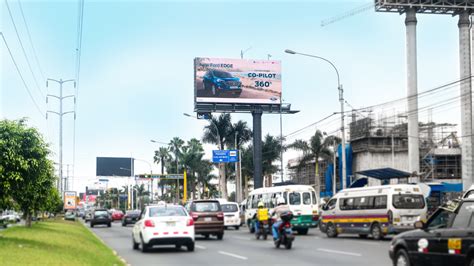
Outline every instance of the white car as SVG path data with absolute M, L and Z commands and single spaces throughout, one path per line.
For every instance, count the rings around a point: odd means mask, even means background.
M 195 243 L 195 238 L 194 221 L 183 206 L 163 204 L 162 205 L 152 206 L 147 206 L 140 215 L 140 219 L 135 224 L 133 228 L 132 235 L 133 249 L 138 249 L 140 245 L 142 252 L 146 252 L 155 245 L 174 245 L 179 250 L 182 246 L 186 246 L 188 251 L 194 251 Z
M 226 203 L 221 203 L 221 208 L 224 214 L 224 228 L 233 227 L 237 230 L 238 230 L 241 224 L 240 211 L 240 209 L 237 203 L 233 202 L 224 202 Z

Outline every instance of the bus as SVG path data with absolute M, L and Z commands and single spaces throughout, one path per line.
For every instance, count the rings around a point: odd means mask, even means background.
M 321 214 L 320 230 L 329 237 L 336 237 L 340 233 L 357 234 L 362 238 L 366 238 L 370 234 L 375 239 L 382 239 L 384 235 L 401 232 L 414 229 L 414 223 L 420 220 L 425 222 L 427 217 L 427 205 L 425 197 L 422 190 L 419 185 L 399 184 L 401 185 L 388 185 L 345 189 L 340 191 L 323 206 Z
M 317 198 L 315 191 L 311 186 L 303 185 L 286 185 L 284 186 L 269 187 L 256 189 L 251 192 L 246 200 L 245 209 L 245 220 L 250 232 L 254 234 L 254 229 L 253 218 L 256 212 L 258 203 L 261 201 L 264 203 L 265 207 L 271 210 L 276 206 L 276 200 L 278 197 L 282 197 L 289 208 L 294 213 L 294 218 L 291 222 L 294 230 L 298 232 L 298 234 L 304 235 L 308 233 L 309 228 L 313 228 L 317 227 L 319 218 L 318 213 L 318 206 L 319 198 Z

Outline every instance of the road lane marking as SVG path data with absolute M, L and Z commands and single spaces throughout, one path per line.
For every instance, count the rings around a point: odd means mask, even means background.
M 249 238 L 241 237 L 237 236 L 232 236 L 231 238 L 242 240 L 252 240 Z
M 204 250 L 206 249 L 206 247 L 198 245 L 195 245 L 196 248 Z
M 336 250 L 326 249 L 319 248 L 316 250 L 323 252 L 339 254 L 345 255 L 356 256 L 358 257 L 363 256 L 359 253 L 356 253 L 340 251 Z
M 247 260 L 249 258 L 245 257 L 231 253 L 226 252 L 222 251 L 218 251 L 219 254 L 225 255 L 236 258 L 243 260 Z

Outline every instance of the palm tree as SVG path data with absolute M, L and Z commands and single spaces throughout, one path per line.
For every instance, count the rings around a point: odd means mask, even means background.
M 247 122 L 240 120 L 238 122 L 233 124 L 231 134 L 234 138 L 233 140 L 229 138 L 227 141 L 227 145 L 236 149 L 240 152 L 243 145 L 250 141 L 252 138 L 252 130 L 247 126 Z M 247 191 L 241 192 L 244 187 L 238 187 L 240 183 L 242 177 L 240 175 L 241 163 L 239 160 L 236 164 L 237 170 L 235 174 L 235 180 L 236 188 L 240 188 L 237 191 L 237 195 L 245 195 Z M 242 182 L 242 186 L 243 184 L 245 182 Z
M 263 175 L 267 180 L 266 186 L 272 186 L 272 174 L 276 173 L 279 168 L 272 163 L 280 158 L 283 147 L 282 147 L 280 139 L 271 135 L 267 134 L 263 142 L 262 149 L 262 169 Z
M 204 127 L 204 134 L 202 138 L 204 143 L 216 144 L 220 150 L 225 150 L 225 144 L 228 143 L 230 137 L 232 140 L 232 127 L 231 118 L 230 114 L 222 113 L 218 118 L 212 117 L 211 118 L 208 125 Z M 221 197 L 227 198 L 227 179 L 225 173 L 225 164 L 220 162 L 219 167 L 219 186 L 221 193 Z
M 180 173 L 179 172 L 178 160 L 181 155 L 181 151 L 183 144 L 184 146 L 184 141 L 178 137 L 174 137 L 170 142 L 168 145 L 169 145 L 169 151 L 173 153 L 174 155 L 175 162 L 176 166 L 176 173 Z
M 315 134 L 310 138 L 309 142 L 302 140 L 297 140 L 288 146 L 290 148 L 301 151 L 303 152 L 303 156 L 299 159 L 299 164 L 298 168 L 302 168 L 309 162 L 313 160 L 315 161 L 315 184 L 317 195 L 321 194 L 320 193 L 320 189 L 319 166 L 319 158 L 328 159 L 330 160 L 332 153 L 329 148 L 333 142 L 336 137 L 332 136 L 324 139 L 321 130 L 316 130 Z
M 164 175 L 164 171 L 166 162 L 170 159 L 170 155 L 169 150 L 167 147 L 160 147 L 159 150 L 155 151 L 154 162 L 158 164 L 159 162 L 161 165 L 161 174 Z M 168 183 L 166 179 L 160 179 L 159 184 L 159 185 L 161 189 L 161 195 L 164 195 L 164 186 Z
M 143 184 L 139 185 L 135 185 L 134 188 L 136 191 L 136 195 L 138 199 L 139 207 L 140 211 L 141 210 L 144 208 L 143 204 L 144 198 L 145 196 L 149 196 L 150 194 L 150 192 L 146 190 L 145 185 Z
M 196 172 L 198 167 L 201 162 L 204 155 L 204 150 L 200 141 L 194 138 L 187 142 L 187 145 L 182 147 L 182 157 L 181 161 L 188 174 L 187 184 L 190 189 L 189 190 L 192 194 L 193 199 L 195 195 L 196 181 Z

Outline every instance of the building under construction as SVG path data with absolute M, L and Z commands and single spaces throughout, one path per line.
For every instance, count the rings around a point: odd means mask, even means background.
M 406 117 L 397 117 L 396 121 L 388 121 L 384 118 L 376 120 L 370 116 L 350 122 L 350 142 L 352 146 L 354 172 L 377 168 L 389 167 L 405 171 L 409 171 L 408 160 L 408 134 Z M 441 180 L 444 182 L 460 182 L 462 170 L 461 167 L 461 153 L 460 144 L 456 136 L 455 124 L 430 122 L 428 123 L 419 123 L 419 133 L 420 173 L 412 173 L 416 176 L 418 176 L 421 182 L 434 182 Z

